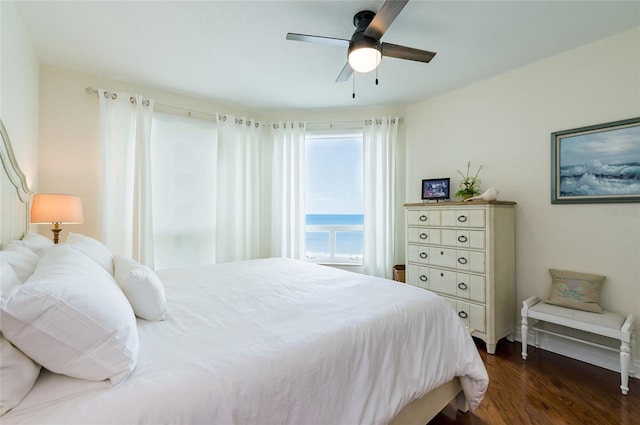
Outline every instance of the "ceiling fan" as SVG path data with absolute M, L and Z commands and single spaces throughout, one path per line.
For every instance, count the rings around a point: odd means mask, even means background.
M 350 40 L 320 36 L 292 33 L 287 34 L 286 39 L 322 44 L 347 47 L 347 62 L 338 76 L 336 82 L 347 81 L 354 71 L 359 72 L 368 72 L 377 68 L 383 56 L 391 57 L 428 63 L 437 53 L 379 41 L 409 0 L 386 0 L 377 13 L 367 10 L 361 11 L 355 14 L 353 22 L 356 29 Z

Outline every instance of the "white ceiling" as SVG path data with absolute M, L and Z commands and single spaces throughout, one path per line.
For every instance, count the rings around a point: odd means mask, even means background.
M 356 99 L 352 99 L 352 83 L 334 83 L 346 60 L 346 51 L 338 47 L 285 40 L 286 32 L 293 32 L 349 39 L 354 30 L 352 18 L 356 12 L 366 9 L 377 11 L 384 1 L 366 0 L 339 1 L 72 1 L 68 2 L 46 1 L 19 2 L 18 7 L 39 57 L 44 63 L 209 99 L 242 105 L 257 110 L 278 110 L 403 104 L 412 103 L 460 87 L 622 31 L 640 25 L 640 1 L 435 1 L 411 0 L 383 36 L 382 41 L 438 52 L 429 64 L 384 57 L 379 69 L 380 86 L 374 86 L 375 72 L 356 76 Z

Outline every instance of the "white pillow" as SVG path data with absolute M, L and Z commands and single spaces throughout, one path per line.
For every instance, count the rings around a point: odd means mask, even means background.
M 29 249 L 39 256 L 42 256 L 48 249 L 54 245 L 53 241 L 50 239 L 37 233 L 29 231 L 21 240 L 13 241 L 16 243 L 25 247 Z
M 115 279 L 129 301 L 136 316 L 146 320 L 164 320 L 166 316 L 166 302 L 164 288 L 162 283 L 154 271 L 145 265 L 143 265 L 128 257 L 114 255 L 113 259 L 114 263 L 114 273 Z
M 33 251 L 24 246 L 17 244 L 15 241 L 5 246 L 3 250 L 0 253 L 0 262 L 7 264 L 12 268 L 19 280 L 19 283 L 23 283 L 31 276 L 35 269 L 39 258 Z M 4 288 L 5 284 L 3 282 L 2 287 Z M 2 276 L 2 280 L 4 280 L 4 276 Z
M 113 254 L 106 246 L 96 239 L 84 235 L 73 233 L 69 233 L 66 242 L 68 244 L 91 258 L 103 267 L 109 274 L 113 275 Z
M 5 414 L 9 410 L 17 405 L 29 393 L 39 374 L 41 367 L 14 346 L 0 334 L 0 383 L 0 416 Z
M 33 275 L 25 282 L 0 301 L 0 329 L 6 338 L 33 360 L 53 372 L 87 380 L 98 381 L 109 379 L 115 384 L 123 380 L 132 372 L 137 362 L 139 343 L 135 316 L 126 298 L 111 276 L 93 260 L 64 243 L 52 248 L 41 258 Z

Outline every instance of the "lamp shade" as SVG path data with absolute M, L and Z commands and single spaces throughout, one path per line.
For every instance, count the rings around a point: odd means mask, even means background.
M 80 197 L 75 195 L 55 194 L 34 194 L 31 210 L 31 223 L 74 223 L 78 224 L 83 222 L 83 211 Z
M 368 46 L 360 47 L 355 46 L 348 52 L 348 60 L 349 64 L 355 71 L 363 73 L 369 72 L 375 69 L 379 64 L 381 60 L 381 51 L 375 47 L 366 47 Z

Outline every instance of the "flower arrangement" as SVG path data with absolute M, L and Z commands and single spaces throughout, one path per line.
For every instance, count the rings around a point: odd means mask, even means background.
M 459 185 L 460 190 L 456 191 L 455 196 L 464 199 L 475 195 L 480 193 L 480 189 L 479 191 L 481 181 L 478 178 L 479 173 L 483 166 L 481 163 L 476 172 L 474 176 L 470 176 L 470 171 L 471 163 L 472 162 L 468 161 L 466 174 L 463 174 L 459 169 L 458 172 L 463 178 Z

